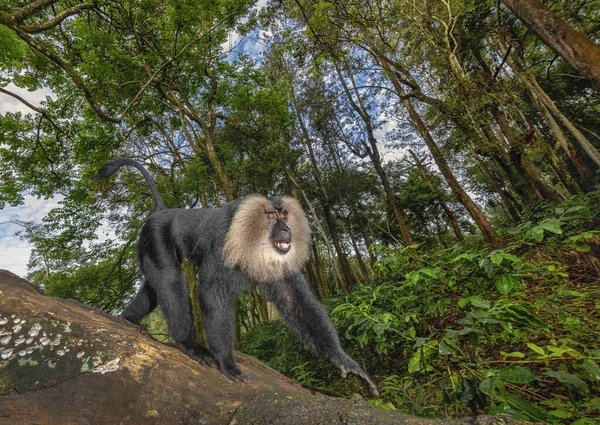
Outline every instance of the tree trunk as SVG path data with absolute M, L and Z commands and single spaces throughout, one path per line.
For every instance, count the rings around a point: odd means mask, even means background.
M 316 220 L 315 225 L 318 231 L 321 240 L 326 248 L 329 257 L 331 261 L 334 279 L 340 284 L 335 287 L 342 287 L 343 278 L 338 261 L 337 262 L 331 248 L 331 244 L 323 227 L 320 220 Z M 301 193 L 306 205 L 314 217 L 319 217 L 313 203 L 308 197 L 306 193 L 293 176 L 287 169 L 286 174 L 290 180 L 297 188 Z M 314 250 L 316 248 L 314 243 L 313 243 Z
M 236 192 L 230 179 L 225 171 L 222 163 L 216 152 L 211 133 L 205 130 L 205 141 L 204 145 L 206 150 L 207 156 L 209 161 L 215 170 L 221 186 L 228 202 L 236 199 Z
M 329 198 L 321 179 L 316 158 L 313 150 L 311 138 L 296 103 L 295 93 L 292 88 L 292 98 L 297 117 L 300 127 L 302 139 L 307 148 L 311 165 L 319 190 L 320 195 L 319 197 L 323 210 L 325 221 L 329 229 L 333 244 L 340 264 L 343 277 L 341 284 L 344 292 L 349 293 L 349 287 L 355 283 L 346 255 L 342 248 L 341 241 L 338 232 L 331 210 Z
M 522 155 L 523 145 L 528 140 L 528 136 L 517 137 L 504 115 L 496 104 L 491 104 L 490 109 L 491 113 L 507 141 L 509 145 L 509 156 L 514 164 L 519 164 L 527 174 L 531 182 L 540 196 L 544 199 L 550 200 L 555 202 L 560 200 L 554 189 L 543 182 L 535 165 L 524 156 Z
M 382 66 L 389 76 L 398 95 L 408 111 L 411 121 L 423 138 L 437 165 L 449 186 L 461 204 L 462 204 L 478 226 L 484 238 L 488 242 L 496 242 L 499 238 L 495 230 L 484 215 L 461 186 L 448 165 L 428 130 L 425 124 L 407 96 L 399 81 L 394 77 L 393 72 L 385 62 L 381 62 Z
M 447 217 L 450 224 L 458 240 L 461 241 L 463 240 L 463 236 L 459 226 L 455 215 L 445 202 L 442 193 L 435 186 L 432 181 L 429 173 L 425 166 L 422 162 L 413 151 L 409 148 L 409 153 L 415 161 L 420 171 L 422 176 L 430 189 L 434 194 L 438 202 L 442 208 Z
M 197 339 L 202 345 L 207 346 L 204 332 L 203 319 L 200 303 L 198 288 L 197 270 L 195 265 L 191 261 L 185 260 L 182 266 L 188 287 L 194 320 L 194 333 Z
M 349 287 L 355 283 L 355 282 L 346 254 L 343 250 L 337 227 L 334 221 L 334 219 L 328 204 L 322 203 L 325 221 L 330 231 L 330 235 L 339 260 L 343 277 L 341 284 L 344 293 L 348 294 L 350 291 Z
M 505 209 L 514 223 L 518 223 L 520 219 L 520 206 L 516 200 L 510 196 L 506 190 L 502 188 L 488 167 L 481 158 L 471 143 L 467 143 L 467 148 L 476 161 L 481 171 L 487 178 L 495 192 L 498 194 Z
M 539 84 L 531 72 L 525 70 L 524 77 L 524 81 L 539 100 L 553 116 L 560 120 L 578 142 L 589 157 L 598 166 L 600 166 L 600 152 L 577 128 L 560 110 Z M 570 158 L 576 158 L 573 146 L 566 144 L 563 146 L 561 141 L 561 145 Z M 582 170 L 586 176 L 593 176 L 593 172 L 585 165 L 586 170 Z M 575 163 L 582 163 L 581 159 L 571 160 Z
M 505 5 L 520 19 L 524 22 L 529 29 L 536 34 L 551 48 L 573 67 L 587 77 L 598 91 L 600 88 L 600 47 L 583 33 L 578 31 L 573 28 L 544 6 L 541 0 L 502 0 Z
M 318 250 L 314 241 L 311 245 L 312 251 L 311 262 L 312 260 L 314 268 L 316 281 L 318 283 L 319 291 L 322 298 L 329 297 L 329 291 L 327 283 L 323 275 L 323 270 Z
M 363 278 L 362 280 L 366 283 L 368 281 L 369 273 L 363 259 L 356 239 L 352 233 L 353 232 L 349 232 L 349 236 L 354 250 L 357 262 L 362 274 Z
M 560 119 L 571 132 L 591 159 L 598 165 L 600 165 L 600 153 L 591 143 L 562 113 L 538 83 L 534 75 L 528 70 L 522 71 L 513 58 L 509 57 L 508 63 L 525 86 L 537 109 L 543 117 L 555 138 L 561 147 L 567 155 L 580 175 L 586 187 L 590 189 L 598 183 L 593 172 L 578 154 L 575 148 L 556 120 L 553 115 Z
M 379 177 L 385 192 L 387 202 L 392 208 L 396 222 L 401 232 L 404 244 L 411 245 L 413 240 L 405 220 L 403 211 L 398 202 L 395 194 L 382 164 L 382 161 L 377 144 L 377 140 L 375 136 L 371 118 L 359 91 L 356 86 L 352 72 L 348 63 L 345 59 L 341 59 L 345 67 L 346 72 L 352 84 L 353 91 L 347 86 L 340 68 L 336 65 L 336 69 L 338 76 L 350 105 L 357 113 L 364 123 L 367 135 L 369 146 L 366 146 L 367 153 Z

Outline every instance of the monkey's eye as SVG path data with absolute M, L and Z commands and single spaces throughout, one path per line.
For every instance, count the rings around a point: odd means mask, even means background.
M 280 218 L 282 219 L 286 219 L 287 217 L 287 211 L 282 211 L 280 214 Z
M 268 218 L 270 219 L 274 219 L 276 218 L 276 214 L 272 212 L 270 213 L 268 213 Z

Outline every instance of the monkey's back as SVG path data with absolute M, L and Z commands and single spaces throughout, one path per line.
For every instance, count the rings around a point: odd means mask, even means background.
M 143 261 L 150 259 L 159 267 L 166 265 L 176 258 L 180 264 L 186 257 L 197 261 L 208 252 L 213 252 L 222 246 L 228 228 L 238 203 L 230 203 L 221 208 L 183 209 L 169 209 L 156 212 L 148 218 L 140 233 L 138 249 L 138 256 L 140 264 L 143 268 Z

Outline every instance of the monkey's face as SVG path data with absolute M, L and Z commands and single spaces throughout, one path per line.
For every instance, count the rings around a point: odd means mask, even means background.
M 310 227 L 307 219 L 298 201 L 292 198 L 284 197 L 267 198 L 261 195 L 251 195 L 243 200 L 239 205 L 231 221 L 225 240 L 222 252 L 225 263 L 228 267 L 239 267 L 253 280 L 263 282 L 272 282 L 283 278 L 287 275 L 297 272 L 309 258 Z
M 288 227 L 287 222 L 288 212 L 285 210 L 267 210 L 265 214 L 271 225 L 270 240 L 277 252 L 283 255 L 287 254 L 290 251 L 292 242 L 292 233 L 290 228 Z

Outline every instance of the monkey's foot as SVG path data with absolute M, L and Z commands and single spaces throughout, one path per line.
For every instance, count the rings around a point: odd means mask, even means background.
M 218 366 L 211 353 L 206 349 L 196 344 L 192 345 L 181 343 L 176 345 L 181 351 L 193 359 L 206 366 L 211 367 L 217 368 Z
M 218 368 L 222 373 L 230 379 L 234 381 L 247 383 L 253 381 L 250 377 L 242 372 L 236 365 L 231 366 L 222 365 Z
M 148 337 L 152 338 L 152 336 L 145 326 L 138 322 L 134 321 L 128 319 L 122 315 L 117 315 L 116 319 L 129 325 L 131 325 L 135 326 L 138 332 Z

